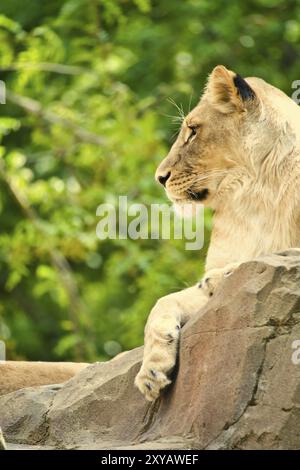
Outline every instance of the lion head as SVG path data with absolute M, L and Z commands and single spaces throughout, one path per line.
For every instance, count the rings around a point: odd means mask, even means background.
M 233 181 L 239 181 L 239 175 L 244 172 L 256 179 L 268 168 L 268 161 L 271 166 L 280 161 L 279 154 L 286 154 L 293 145 L 293 123 L 297 123 L 299 136 L 299 110 L 297 105 L 281 91 L 260 79 L 252 77 L 244 79 L 239 75 L 219 65 L 215 67 L 209 78 L 203 95 L 196 107 L 184 118 L 179 134 L 169 153 L 156 170 L 156 179 L 165 187 L 168 197 L 176 204 L 184 204 L 191 201 L 199 201 L 213 208 L 217 208 L 219 203 L 234 187 Z

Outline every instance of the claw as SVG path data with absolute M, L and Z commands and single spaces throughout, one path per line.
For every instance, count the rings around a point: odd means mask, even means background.
M 225 273 L 224 272 L 224 277 L 229 277 L 233 272 L 234 271 L 229 271 Z
M 169 337 L 168 344 L 172 344 L 173 343 L 175 338 L 174 337 L 173 335 L 169 333 L 170 334 L 167 334 L 168 339 Z
M 153 390 L 152 389 L 152 387 L 150 383 L 148 382 L 146 383 L 145 384 L 149 391 Z

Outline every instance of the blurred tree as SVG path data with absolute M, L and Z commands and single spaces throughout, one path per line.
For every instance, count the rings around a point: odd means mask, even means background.
M 33 360 L 88 360 L 103 359 L 142 343 L 144 321 L 157 298 L 194 282 L 202 273 L 210 223 L 209 212 L 206 219 L 206 247 L 198 254 L 184 250 L 184 241 L 130 240 L 98 240 L 96 236 L 96 207 L 103 202 L 115 202 L 118 195 L 128 195 L 130 201 L 147 203 L 165 202 L 164 194 L 154 183 L 153 176 L 156 166 L 166 153 L 176 131 L 169 116 L 177 112 L 167 98 L 173 98 L 186 111 L 196 103 L 209 71 L 220 62 L 244 75 L 260 76 L 291 94 L 291 82 L 299 77 L 300 0 L 248 0 L 241 2 L 198 0 L 73 0 L 42 2 L 35 0 L 1 0 L 0 5 L 0 77 L 7 85 L 7 105 L 0 105 L 0 221 L 0 336 L 7 342 L 9 358 L 25 358 Z

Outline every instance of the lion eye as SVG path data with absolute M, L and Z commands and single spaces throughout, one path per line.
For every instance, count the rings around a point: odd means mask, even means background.
M 191 131 L 188 137 L 187 142 L 187 143 L 191 141 L 191 140 L 197 133 L 197 127 L 195 126 L 188 126 L 188 127 L 190 130 Z

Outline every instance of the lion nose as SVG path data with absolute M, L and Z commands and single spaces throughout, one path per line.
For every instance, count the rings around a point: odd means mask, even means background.
M 160 184 L 161 184 L 165 187 L 167 181 L 171 175 L 171 174 L 170 170 L 166 175 L 159 175 L 157 178 Z

